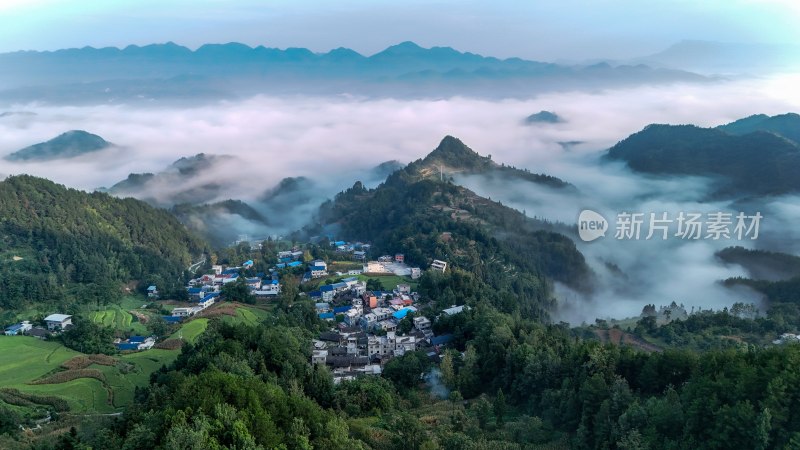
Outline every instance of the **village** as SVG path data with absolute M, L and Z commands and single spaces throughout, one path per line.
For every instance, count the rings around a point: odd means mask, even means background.
M 254 273 L 254 260 L 248 260 L 238 265 L 213 264 L 208 273 L 189 280 L 186 285 L 187 301 L 181 302 L 168 300 L 160 303 L 164 307 L 173 307 L 169 313 L 161 316 L 167 324 L 178 324 L 205 316 L 212 306 L 226 300 L 223 288 L 230 283 L 243 282 L 257 303 L 268 306 L 281 295 L 281 277 L 298 277 L 307 291 L 299 293 L 311 301 L 319 318 L 329 323 L 331 327 L 313 340 L 311 363 L 329 366 L 336 383 L 363 375 L 379 375 L 389 360 L 411 351 L 423 350 L 432 360 L 437 361 L 440 351 L 453 337 L 447 334 L 435 337 L 432 325 L 438 315 L 453 315 L 462 312 L 466 306 L 453 306 L 442 311 L 426 311 L 428 317 L 421 314 L 419 308 L 420 296 L 413 288 L 422 274 L 422 269 L 406 265 L 404 254 L 384 255 L 368 261 L 369 244 L 332 241 L 329 248 L 337 257 L 351 262 L 346 270 L 332 271 L 324 259 L 311 259 L 297 246 L 275 254 L 276 262 L 268 271 Z M 27 335 L 47 339 L 72 327 L 72 315 L 53 313 L 43 319 L 44 326 L 35 326 L 28 320 L 5 328 L 5 335 Z M 119 352 L 133 352 L 154 348 L 157 336 L 132 335 L 127 337 L 116 337 L 113 343 Z M 157 285 L 149 285 L 146 290 L 148 301 L 159 302 L 160 294 Z M 400 282 L 379 290 L 368 282 L 382 279 Z M 434 260 L 428 270 L 444 272 L 448 267 L 445 261 Z
M 313 301 L 318 318 L 332 323 L 329 331 L 323 332 L 313 342 L 311 363 L 329 366 L 336 383 L 364 374 L 379 375 L 386 362 L 409 351 L 424 350 L 431 359 L 438 360 L 439 350 L 453 338 L 449 335 L 434 336 L 431 319 L 418 314 L 419 293 L 413 291 L 410 283 L 422 276 L 421 268 L 406 266 L 404 254 L 386 255 L 369 262 L 366 257 L 370 244 L 333 241 L 329 244 L 337 254 L 362 263 L 361 267 L 331 273 L 326 262 L 320 258 L 303 263 L 304 252 L 297 247 L 276 253 L 277 263 L 268 273 L 258 273 L 253 277 L 245 277 L 244 272 L 253 267 L 253 260 L 247 260 L 240 267 L 212 266 L 212 272 L 191 280 L 187 286 L 190 305 L 175 307 L 169 319 L 175 321 L 199 314 L 223 298 L 222 289 L 226 284 L 235 282 L 242 278 L 257 300 L 275 300 L 281 292 L 281 271 L 296 269 L 306 264 L 300 283 L 313 283 L 332 276 L 335 282 L 318 285 L 316 289 L 304 294 Z M 392 290 L 369 290 L 367 281 L 362 278 L 392 276 L 405 278 L 410 282 L 397 284 Z M 448 266 L 445 261 L 434 260 L 429 270 L 444 272 Z M 461 313 L 465 306 L 454 306 L 439 313 L 449 315 Z

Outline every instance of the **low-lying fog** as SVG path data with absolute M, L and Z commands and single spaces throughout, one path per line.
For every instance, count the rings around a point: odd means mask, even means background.
M 307 176 L 330 196 L 355 181 L 380 162 L 395 159 L 405 163 L 426 156 L 446 134 L 456 136 L 480 154 L 490 154 L 495 161 L 559 177 L 579 187 L 579 195 L 566 196 L 543 189 L 526 189 L 479 177 L 457 177 L 457 181 L 485 195 L 536 216 L 573 225 L 581 209 L 600 211 L 613 224 L 617 212 L 702 212 L 723 211 L 738 212 L 739 208 L 723 203 L 698 203 L 707 186 L 703 179 L 654 179 L 635 175 L 620 165 L 600 165 L 597 160 L 603 150 L 650 123 L 688 123 L 711 127 L 757 113 L 776 114 L 800 110 L 799 76 L 785 76 L 777 78 L 743 80 L 701 85 L 675 85 L 594 92 L 552 93 L 529 100 L 490 101 L 465 98 L 434 100 L 364 100 L 356 98 L 260 98 L 186 109 L 116 105 L 85 107 L 55 107 L 36 105 L 5 105 L 0 112 L 24 111 L 36 114 L 0 114 L 0 157 L 72 129 L 82 129 L 99 135 L 119 147 L 68 160 L 34 163 L 0 162 L 0 175 L 30 173 L 85 190 L 112 185 L 133 172 L 158 172 L 180 157 L 202 153 L 235 156 L 212 172 L 198 174 L 191 182 L 199 185 L 213 180 L 227 187 L 218 200 L 229 198 L 253 200 L 287 176 Z M 725 266 L 714 259 L 713 252 L 730 244 L 800 253 L 799 209 L 797 198 L 773 199 L 763 204 L 759 241 L 615 240 L 612 233 L 592 243 L 577 242 L 599 277 L 600 289 L 589 298 L 560 286 L 558 296 L 569 305 L 559 318 L 573 322 L 591 321 L 596 317 L 621 317 L 639 314 L 644 303 L 666 304 L 674 300 L 689 307 L 720 308 L 738 301 L 759 301 L 754 294 L 723 289 L 715 280 L 746 274 L 739 266 Z M 565 122 L 554 124 L 524 124 L 524 117 L 542 110 L 555 111 Z

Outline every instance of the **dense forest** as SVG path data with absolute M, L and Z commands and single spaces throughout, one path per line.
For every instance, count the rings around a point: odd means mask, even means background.
M 176 363 L 152 375 L 150 387 L 137 392 L 136 402 L 121 418 L 88 418 L 79 430 L 36 445 L 37 449 L 309 449 L 543 449 L 548 448 L 665 449 L 796 448 L 800 443 L 800 346 L 790 345 L 761 349 L 752 347 L 706 351 L 674 350 L 650 353 L 579 338 L 565 325 L 546 325 L 481 304 L 462 314 L 436 320 L 437 332 L 451 332 L 457 337 L 451 350 L 445 350 L 438 372 L 447 392 L 436 397 L 419 375 L 433 366 L 424 353 L 411 352 L 386 364 L 383 377 L 363 377 L 335 385 L 327 368 L 309 364 L 311 331 L 320 329 L 310 304 L 286 302 L 257 327 L 214 322 L 195 345 L 186 345 Z
M 46 180 L 29 176 L 14 176 L 0 182 L 0 291 L 0 309 L 19 309 L 35 302 L 66 304 L 73 302 L 105 302 L 119 296 L 122 284 L 134 280 L 157 285 L 165 292 L 181 288 L 183 283 L 183 271 L 206 250 L 203 242 L 192 235 L 169 213 L 133 199 L 118 199 L 102 193 L 87 193 L 62 186 Z
M 795 142 L 768 131 L 756 131 L 741 135 L 730 134 L 720 129 L 704 128 L 691 125 L 671 125 L 651 124 L 613 146 L 606 155 L 608 159 L 623 161 L 633 170 L 653 174 L 694 175 L 716 177 L 721 181 L 715 190 L 715 196 L 728 198 L 737 196 L 756 195 L 776 195 L 800 191 L 800 146 Z

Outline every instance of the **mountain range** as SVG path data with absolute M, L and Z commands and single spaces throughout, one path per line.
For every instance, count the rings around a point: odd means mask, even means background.
M 13 102 L 42 101 L 55 103 L 68 102 L 73 104 L 115 101 L 138 102 L 164 99 L 192 101 L 248 96 L 260 93 L 279 94 L 351 94 L 385 96 L 447 96 L 463 94 L 482 96 L 529 96 L 547 89 L 624 85 L 642 83 L 686 81 L 707 81 L 705 77 L 678 70 L 652 68 L 642 64 L 612 66 L 606 63 L 584 66 L 570 66 L 512 58 L 500 59 L 443 47 L 423 48 L 412 42 L 403 42 L 368 57 L 342 47 L 326 53 L 316 53 L 304 48 L 275 49 L 262 46 L 252 47 L 239 43 L 207 44 L 193 50 L 170 42 L 139 47 L 66 49 L 51 52 L 23 51 L 0 54 L 0 83 L 4 88 L 0 93 L 0 100 Z

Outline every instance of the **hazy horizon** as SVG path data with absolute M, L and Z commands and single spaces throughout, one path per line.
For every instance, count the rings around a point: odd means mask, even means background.
M 368 56 L 398 42 L 413 41 L 424 47 L 443 46 L 500 58 L 516 57 L 544 61 L 634 58 L 656 53 L 683 39 L 739 43 L 795 44 L 800 42 L 800 32 L 795 25 L 800 16 L 800 7 L 790 1 L 664 2 L 608 1 L 593 5 L 591 10 L 578 0 L 519 4 L 510 0 L 490 3 L 443 1 L 429 2 L 415 1 L 398 4 L 352 0 L 332 4 L 320 1 L 291 2 L 279 1 L 266 4 L 252 0 L 221 2 L 212 0 L 159 2 L 153 0 L 110 2 L 90 1 L 77 3 L 64 0 L 11 0 L 0 5 L 0 52 L 23 50 L 53 50 L 67 48 L 144 45 L 171 41 L 192 48 L 208 43 L 240 42 L 252 46 L 262 45 L 276 48 L 304 47 L 316 52 L 326 52 L 337 47 L 346 47 Z

